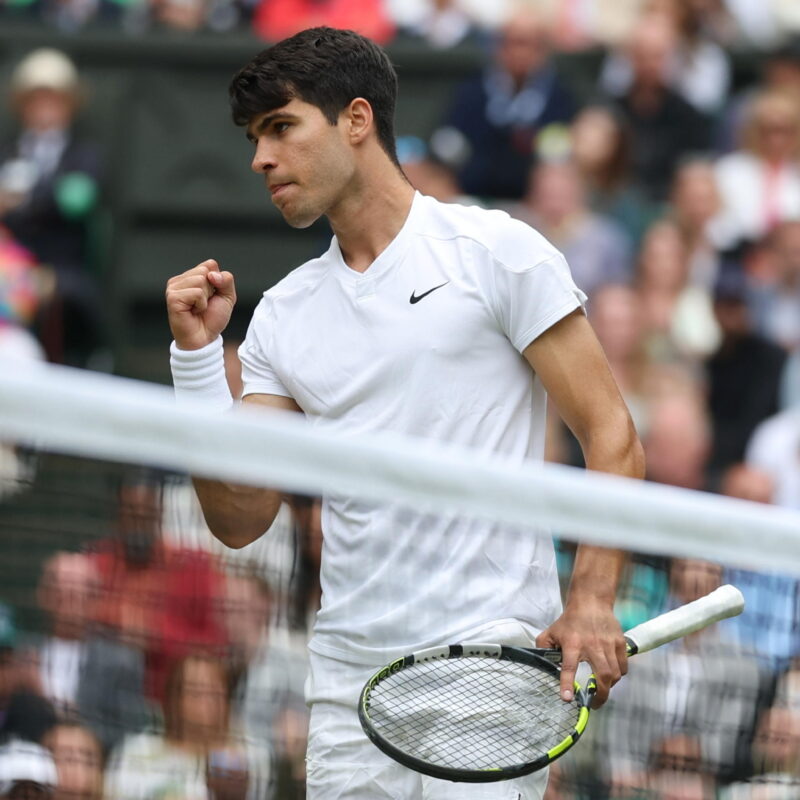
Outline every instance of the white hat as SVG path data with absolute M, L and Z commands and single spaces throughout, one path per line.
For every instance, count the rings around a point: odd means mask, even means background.
M 8 794 L 15 784 L 20 781 L 28 781 L 53 788 L 57 785 L 57 770 L 52 756 L 48 750 L 41 746 L 32 742 L 17 739 L 0 746 L 0 797 Z
M 80 84 L 77 69 L 71 60 L 63 52 L 49 48 L 41 48 L 31 52 L 17 65 L 12 74 L 11 81 L 11 87 L 14 92 L 23 92 L 41 88 L 67 92 L 77 92 Z

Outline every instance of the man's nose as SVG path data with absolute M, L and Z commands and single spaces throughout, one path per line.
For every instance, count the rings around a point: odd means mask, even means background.
M 275 166 L 275 158 L 273 153 L 266 142 L 261 140 L 257 143 L 255 152 L 251 164 L 251 169 L 255 172 L 260 174 Z

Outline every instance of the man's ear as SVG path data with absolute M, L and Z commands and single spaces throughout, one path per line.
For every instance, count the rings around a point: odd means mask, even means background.
M 365 98 L 358 97 L 353 99 L 343 112 L 348 129 L 347 130 L 351 145 L 359 144 L 365 140 L 373 128 L 374 117 L 372 108 L 369 102 Z

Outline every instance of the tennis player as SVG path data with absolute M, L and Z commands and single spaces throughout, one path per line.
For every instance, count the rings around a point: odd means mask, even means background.
M 263 295 L 239 352 L 243 369 L 244 403 L 299 412 L 347 432 L 389 431 L 461 445 L 514 460 L 542 459 L 547 395 L 580 441 L 589 469 L 639 477 L 643 474 L 643 452 L 607 363 L 583 312 L 585 296 L 574 284 L 563 256 L 535 231 L 501 212 L 443 204 L 415 192 L 397 163 L 393 131 L 397 78 L 388 57 L 377 45 L 353 32 L 315 27 L 264 50 L 235 76 L 229 88 L 234 117 L 254 146 L 252 169 L 262 177 L 276 207 L 292 227 L 303 229 L 325 214 L 335 232 L 328 251 L 299 267 Z M 624 640 L 612 610 L 623 554 L 592 546 L 579 547 L 566 606 L 562 614 L 552 540 L 531 521 L 530 529 L 345 497 L 325 497 L 323 507 L 322 603 L 310 644 L 308 794 L 312 800 L 418 798 L 541 798 L 546 777 L 541 773 L 508 783 L 457 785 L 423 777 L 391 761 L 369 743 L 358 724 L 356 704 L 363 682 L 388 659 L 424 647 L 468 639 L 563 648 L 562 695 L 568 700 L 578 660 L 588 660 L 598 677 L 598 705 L 626 669 Z M 224 374 L 222 335 L 235 302 L 234 277 L 210 259 L 168 281 L 166 296 L 173 341 L 171 359 L 177 397 L 222 410 L 232 405 Z M 268 529 L 280 505 L 279 492 L 196 479 L 196 488 L 211 531 L 231 548 L 247 545 Z

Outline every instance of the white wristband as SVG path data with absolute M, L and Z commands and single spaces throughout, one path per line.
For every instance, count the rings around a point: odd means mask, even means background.
M 205 408 L 223 411 L 229 409 L 233 404 L 225 373 L 222 336 L 218 336 L 215 340 L 200 349 L 194 350 L 180 350 L 174 340 L 170 347 L 170 362 L 176 399 L 179 404 L 202 404 Z

